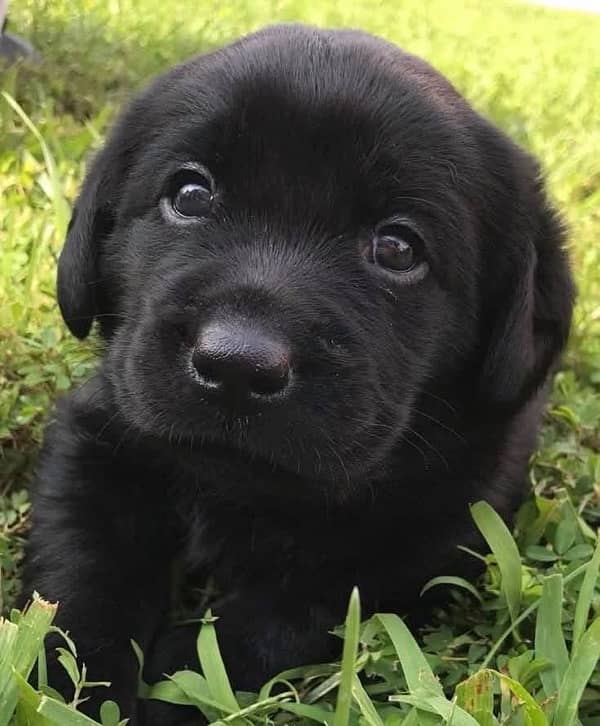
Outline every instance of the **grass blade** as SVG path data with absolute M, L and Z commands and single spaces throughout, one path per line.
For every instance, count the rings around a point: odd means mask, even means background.
M 456 691 L 457 701 L 457 705 L 475 717 L 480 726 L 493 726 L 494 722 L 493 707 L 494 709 L 494 678 L 492 673 L 488 670 L 484 670 L 478 672 L 457 686 Z
M 317 706 L 300 703 L 281 703 L 280 708 L 293 714 L 300 717 L 324 724 L 326 726 L 332 726 L 334 717 L 334 713 Z
M 5 91 L 0 92 L 6 102 L 14 111 L 40 144 L 41 149 L 50 182 L 51 201 L 53 205 L 55 218 L 55 224 L 58 237 L 61 239 L 65 236 L 70 215 L 70 207 L 64 196 L 62 185 L 54 159 L 49 147 L 38 129 L 17 101 Z
M 344 643 L 341 667 L 341 676 L 333 722 L 333 726 L 347 726 L 349 721 L 352 693 L 353 680 L 355 675 L 355 665 L 359 642 L 360 620 L 360 599 L 358 589 L 354 588 L 351 594 L 347 614 L 345 625 Z
M 420 712 L 415 708 L 413 708 L 402 722 L 400 726 L 430 726 L 434 723 L 434 726 L 439 726 L 439 719 L 436 715 L 425 712 Z
M 512 622 L 508 628 L 506 628 L 496 640 L 481 664 L 481 668 L 487 668 L 493 661 L 500 648 L 506 639 L 521 623 L 526 621 L 538 608 L 540 600 L 538 599 L 525 609 L 514 622 Z M 587 570 L 588 565 L 584 564 L 574 570 L 564 577 L 564 585 L 572 581 L 584 574 Z
M 14 653 L 13 666 L 17 673 L 27 678 L 35 663 L 44 638 L 56 613 L 57 606 L 46 601 L 36 595 L 31 604 L 21 617 L 17 625 L 18 631 L 14 647 Z
M 491 671 L 500 679 L 501 683 L 509 689 L 523 705 L 529 721 L 527 726 L 548 726 L 548 721 L 542 709 L 531 695 L 519 682 L 500 672 L 496 671 Z
M 37 708 L 41 699 L 41 694 L 37 693 L 18 673 L 15 680 L 19 693 L 19 695 L 16 712 L 16 726 L 54 726 L 55 723 L 38 713 Z M 22 686 L 24 682 L 26 687 Z
M 409 689 L 413 693 L 421 693 L 425 692 L 444 697 L 443 688 L 431 669 L 428 662 L 411 633 L 400 617 L 394 614 L 379 614 L 375 616 L 386 631 L 395 649 L 404 673 Z
M 554 667 L 546 669 L 540 672 L 540 677 L 547 697 L 554 695 L 558 690 L 560 684 L 569 665 L 569 657 L 562 631 L 563 587 L 563 579 L 561 575 L 557 574 L 545 578 L 536 622 L 535 641 L 536 657 L 540 656 L 551 661 Z
M 98 722 L 75 710 L 70 706 L 50 698 L 43 695 L 37 710 L 40 714 L 59 726 L 99 726 Z
M 38 657 L 44 638 L 50 627 L 56 611 L 56 606 L 45 601 L 35 594 L 34 599 L 29 607 L 21 616 L 17 624 L 0 618 L 0 726 L 6 726 L 10 721 L 15 710 L 18 696 L 17 675 L 27 679 Z
M 366 722 L 371 726 L 384 726 L 384 724 L 368 694 L 364 689 L 357 675 L 353 673 L 353 682 L 352 686 L 353 696 Z
M 18 626 L 8 620 L 0 619 L 0 726 L 7 726 L 12 718 L 16 701 L 16 694 L 13 680 L 12 667 L 12 661 L 14 650 L 14 646 L 18 632 Z
M 214 699 L 207 683 L 203 676 L 193 671 L 187 670 L 179 671 L 168 677 L 194 706 L 196 706 L 204 715 L 209 722 L 217 720 L 219 716 L 226 717 L 239 709 L 231 709 Z
M 597 617 L 581 638 L 573 654 L 571 662 L 560 685 L 558 701 L 556 707 L 553 723 L 554 726 L 572 726 L 577 718 L 579 702 L 589 679 L 600 657 L 600 617 Z
M 463 578 L 455 576 L 437 576 L 428 581 L 422 589 L 420 594 L 421 596 L 434 587 L 444 585 L 466 590 L 477 599 L 480 603 L 483 602 L 481 595 L 473 585 Z
M 330 676 L 338 673 L 338 667 L 334 664 L 325 664 L 317 666 L 305 666 L 289 669 L 278 674 L 272 678 L 262 686 L 258 696 L 260 701 L 269 697 L 274 686 L 281 683 L 289 687 L 289 682 L 298 679 L 302 679 L 307 682 L 312 679 Z
M 573 627 L 572 652 L 573 654 L 585 630 L 589 616 L 589 613 L 595 590 L 599 580 L 600 564 L 600 538 L 599 536 L 594 554 L 588 565 L 580 591 L 576 605 Z
M 422 711 L 437 715 L 445 719 L 444 723 L 451 724 L 451 726 L 481 726 L 476 719 L 454 703 L 442 696 L 438 696 L 430 694 L 425 694 L 421 691 L 420 695 L 402 695 L 390 696 L 389 700 L 393 702 L 405 703 L 413 706 Z M 419 717 L 418 724 L 422 723 Z
M 26 701 L 28 707 L 58 726 L 99 726 L 98 722 L 92 719 L 80 712 L 75 710 L 70 706 L 36 692 L 20 674 L 15 674 L 15 680 L 22 699 Z
M 323 698 L 328 693 L 338 688 L 341 678 L 341 673 L 338 668 L 335 673 L 330 676 L 323 681 L 319 683 L 307 693 L 305 695 L 303 700 L 307 703 L 315 703 Z
M 208 685 L 212 699 L 216 702 L 221 703 L 230 713 L 241 710 L 229 681 L 219 648 L 214 624 L 215 618 L 213 618 L 211 612 L 207 610 L 197 641 L 197 650 L 203 673 Z
M 517 546 L 510 531 L 502 519 L 486 501 L 479 501 L 471 507 L 471 514 L 478 528 L 486 540 L 496 559 L 501 575 L 501 587 L 506 601 L 512 622 L 518 617 L 521 601 L 521 560 Z
M 142 698 L 147 699 L 152 699 L 178 705 L 194 706 L 198 705 L 196 701 L 185 694 L 181 688 L 176 683 L 169 680 L 160 681 L 148 687 Z

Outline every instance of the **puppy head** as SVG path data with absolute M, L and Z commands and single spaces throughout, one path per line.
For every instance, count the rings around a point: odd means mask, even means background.
M 391 453 L 406 437 L 415 408 L 428 392 L 453 389 L 466 399 L 509 412 L 519 408 L 543 381 L 567 338 L 573 294 L 559 224 L 546 201 L 534 161 L 468 107 L 449 83 L 423 62 L 368 34 L 284 26 L 264 30 L 217 52 L 186 63 L 156 81 L 124 112 L 85 179 L 58 267 L 58 299 L 65 320 L 74 334 L 85 338 L 95 317 L 108 343 L 106 365 L 119 409 L 134 427 L 157 436 L 264 461 L 307 478 L 345 483 L 384 470 Z

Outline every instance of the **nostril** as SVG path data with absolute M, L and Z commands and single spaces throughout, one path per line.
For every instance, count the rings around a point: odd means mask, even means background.
M 213 395 L 228 403 L 246 398 L 265 399 L 283 393 L 289 386 L 291 377 L 290 350 L 286 343 L 263 330 L 243 323 L 227 321 L 223 323 L 212 323 L 203 328 L 192 353 L 191 361 L 197 382 Z
M 288 386 L 290 377 L 289 366 L 286 360 L 282 360 L 278 364 L 263 368 L 256 368 L 248 378 L 248 384 L 251 394 L 258 396 L 267 396 L 274 395 L 281 392 Z
M 222 381 L 222 373 L 218 361 L 214 358 L 197 349 L 193 352 L 192 359 L 192 364 L 202 383 L 208 387 L 215 388 L 221 385 Z

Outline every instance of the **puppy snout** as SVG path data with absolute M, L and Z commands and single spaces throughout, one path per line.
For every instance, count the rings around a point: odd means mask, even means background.
M 212 396 L 220 402 L 237 403 L 250 399 L 266 402 L 275 396 L 285 395 L 289 388 L 291 377 L 291 353 L 289 344 L 258 326 L 241 321 L 212 321 L 201 330 L 192 354 L 192 363 L 198 383 Z

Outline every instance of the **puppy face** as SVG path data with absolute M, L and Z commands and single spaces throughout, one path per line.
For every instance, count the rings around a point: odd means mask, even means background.
M 105 367 L 118 409 L 134 428 L 169 441 L 258 462 L 343 490 L 348 483 L 389 474 L 390 461 L 415 429 L 414 416 L 436 392 L 452 389 L 468 406 L 478 402 L 509 412 L 522 405 L 545 377 L 567 334 L 572 289 L 560 247 L 560 230 L 544 201 L 534 162 L 476 114 L 441 76 L 421 61 L 365 34 L 286 26 L 264 30 L 214 54 L 193 60 L 158 80 L 126 110 L 91 169 L 79 199 L 59 269 L 59 303 L 72 332 L 83 337 L 96 316 L 108 343 Z

